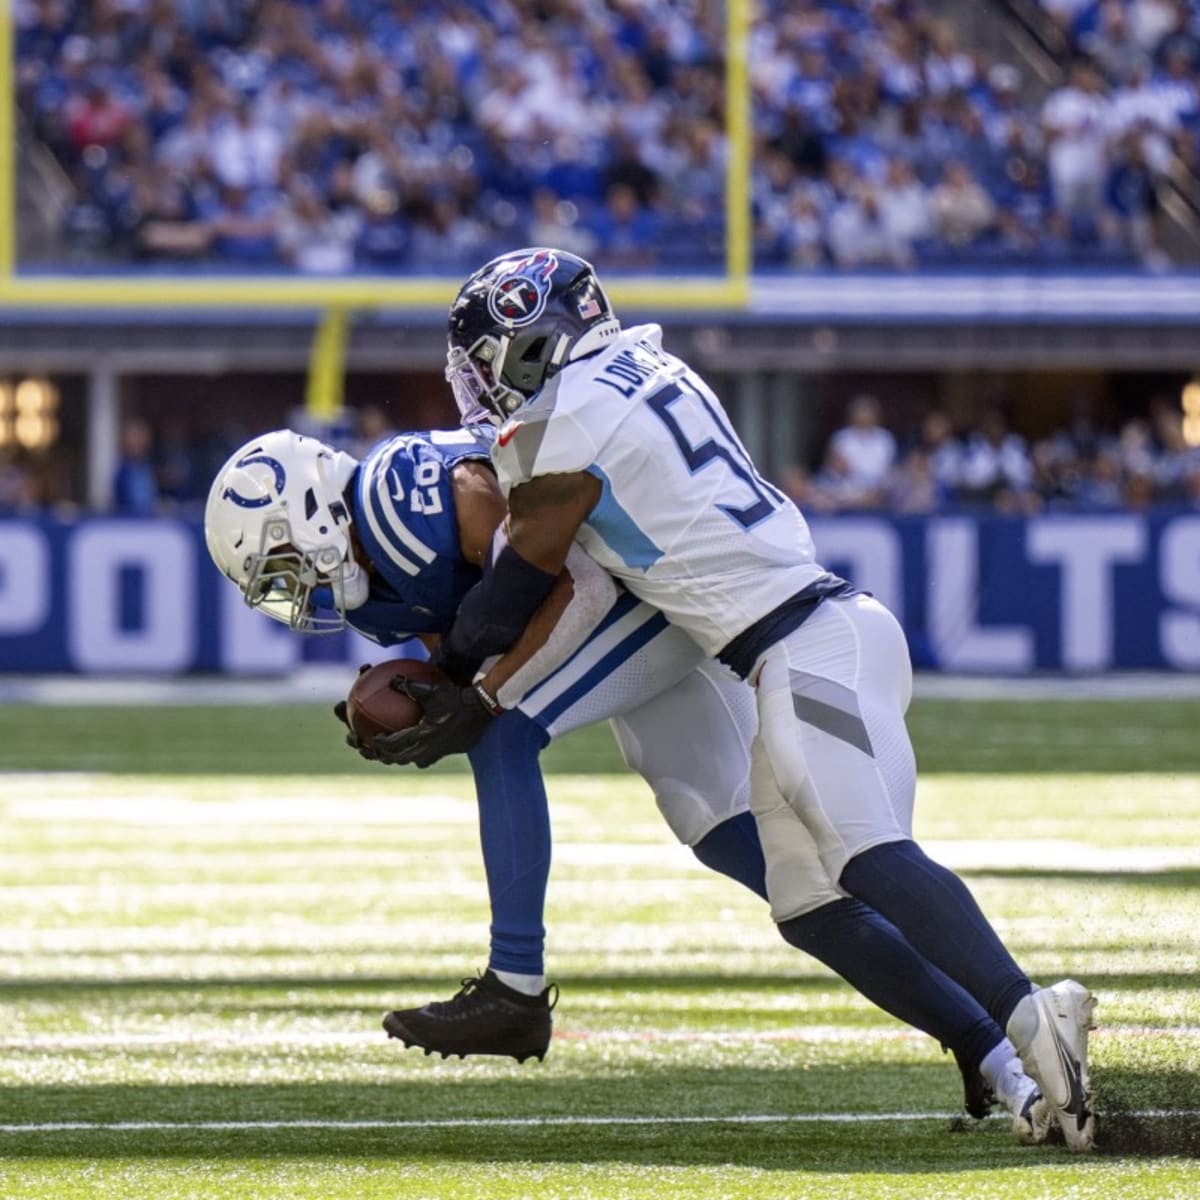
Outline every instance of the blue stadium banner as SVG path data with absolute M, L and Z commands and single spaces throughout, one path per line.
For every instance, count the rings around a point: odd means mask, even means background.
M 818 518 L 812 524 L 820 559 L 887 603 L 903 621 L 917 666 L 951 671 L 1019 675 L 1036 669 L 1080 673 L 1117 669 L 1200 670 L 1200 513 L 1113 514 L 1016 517 L 948 515 L 927 518 L 863 515 Z M 71 522 L 48 519 L 0 519 L 0 671 L 14 673 L 285 675 L 305 663 L 377 661 L 382 651 L 354 635 L 304 639 L 250 610 L 210 564 L 198 522 L 94 517 Z

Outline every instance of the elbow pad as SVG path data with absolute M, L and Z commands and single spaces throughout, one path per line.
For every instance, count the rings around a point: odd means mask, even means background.
M 505 545 L 485 569 L 483 577 L 466 595 L 461 603 L 452 628 L 440 644 L 434 662 L 454 681 L 464 685 L 470 682 L 484 659 L 507 650 L 520 636 L 531 618 L 553 587 L 557 576 L 534 566 L 509 545 Z

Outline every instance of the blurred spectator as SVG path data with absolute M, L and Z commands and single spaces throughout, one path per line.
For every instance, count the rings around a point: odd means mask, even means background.
M 1171 28 L 1176 18 L 1176 0 L 1132 0 L 1130 7 L 1130 26 L 1135 42 L 1143 53 L 1151 56 Z
M 352 439 L 345 449 L 359 459 L 365 458 L 372 448 L 397 432 L 384 409 L 378 405 L 364 405 L 355 414 L 356 426 Z
M 1200 40 L 1194 28 L 1196 14 L 1191 4 L 1184 0 L 1176 0 L 1170 12 L 1169 25 L 1154 47 L 1154 57 L 1157 65 L 1164 67 L 1171 58 L 1178 57 L 1188 71 L 1194 73 L 1200 69 Z
M 953 248 L 967 248 L 978 242 L 987 231 L 991 229 L 995 220 L 995 204 L 964 163 L 953 161 L 945 166 L 940 184 L 932 190 L 931 203 L 935 227 L 942 240 Z
M 909 264 L 908 246 L 897 243 L 885 223 L 877 191 L 869 185 L 863 183 L 854 195 L 847 198 L 835 207 L 828 224 L 828 241 L 834 262 L 841 267 L 884 265 L 900 266 Z
M 29 464 L 16 452 L 6 449 L 0 451 L 0 514 L 20 513 L 36 508 L 41 500 L 37 479 Z
M 1077 40 L 1079 46 L 1107 77 L 1114 80 L 1125 79 L 1146 60 L 1144 53 L 1132 36 L 1124 0 L 1104 0 L 1097 7 L 1095 15 L 1095 28 L 1081 30 Z
M 1050 180 L 1056 203 L 1065 213 L 1081 212 L 1091 214 L 1098 212 L 1102 203 L 1107 173 L 1106 135 L 1110 104 L 1103 93 L 1100 77 L 1091 66 L 1081 63 L 1072 68 L 1068 84 L 1049 95 L 1043 110 L 1043 124 L 1047 141 Z
M 104 150 L 116 143 L 129 126 L 132 116 L 128 109 L 111 95 L 108 89 L 99 82 L 88 85 L 85 95 L 74 97 L 68 101 L 65 112 L 68 134 L 75 150 L 81 154 L 93 146 Z
M 277 182 L 279 163 L 282 152 L 282 139 L 279 131 L 256 113 L 249 100 L 244 99 L 217 121 L 211 143 L 211 153 L 214 170 L 220 182 L 229 187 L 241 189 L 270 188 Z
M 225 187 L 210 217 L 210 227 L 214 245 L 222 256 L 234 262 L 245 265 L 270 264 L 277 259 L 277 206 L 269 195 L 247 193 L 243 188 Z
M 283 259 L 305 274 L 345 274 L 354 265 L 354 250 L 360 224 L 358 213 L 354 209 L 333 213 L 321 200 L 316 190 L 307 180 L 297 179 L 289 190 L 287 207 L 279 220 L 277 238 Z
M 881 425 L 881 407 L 874 396 L 863 394 L 852 399 L 848 408 L 848 424 L 834 433 L 830 446 L 840 460 L 840 469 L 853 486 L 868 491 L 875 491 L 883 486 L 896 459 L 896 442 L 891 432 Z
M 1146 162 L 1141 143 L 1136 135 L 1131 134 L 1120 144 L 1108 182 L 1108 199 L 1113 209 L 1126 220 L 1131 243 L 1141 260 L 1149 266 L 1163 267 L 1166 261 L 1161 249 L 1158 227 L 1159 205 L 1156 181 Z
M 533 193 L 533 208 L 529 241 L 531 245 L 551 246 L 590 259 L 595 253 L 596 242 L 592 234 L 579 224 L 579 210 L 574 203 L 560 199 L 552 189 L 542 186 Z
M 355 258 L 360 266 L 370 269 L 389 270 L 400 266 L 406 261 L 411 245 L 411 229 L 398 210 L 397 196 L 387 189 L 369 193 L 364 200 L 364 214 L 355 245 Z
M 930 409 L 921 421 L 919 445 L 928 458 L 933 476 L 944 498 L 952 497 L 961 477 L 963 450 L 962 445 L 955 436 L 953 426 L 947 414 L 939 409 Z
M 112 487 L 113 507 L 116 512 L 129 515 L 150 515 L 156 510 L 159 498 L 159 491 L 152 459 L 153 436 L 149 425 L 142 419 L 131 419 L 124 423 L 120 432 L 119 459 Z
M 191 436 L 186 422 L 178 418 L 166 420 L 157 438 L 153 457 L 156 481 L 160 498 L 177 505 L 196 503 L 205 498 L 210 480 L 205 477 L 198 462 L 198 448 Z
M 597 244 L 596 259 L 599 265 L 618 268 L 642 268 L 652 266 L 656 257 L 655 243 L 659 222 L 653 211 L 642 206 L 633 187 L 627 184 L 613 184 L 608 190 L 604 209 L 593 219 L 591 231 Z
M 910 449 L 889 477 L 887 485 L 886 504 L 889 511 L 902 514 L 911 513 L 919 514 L 935 512 L 942 505 L 944 495 L 935 475 L 933 460 L 925 446 L 917 445 Z
M 888 163 L 887 175 L 880 199 L 883 224 L 893 249 L 893 255 L 898 264 L 912 265 L 914 258 L 914 246 L 930 239 L 934 232 L 929 193 L 918 178 L 911 164 L 902 158 L 894 158 Z
M 780 240 L 780 244 L 790 265 L 800 268 L 815 268 L 826 264 L 825 245 L 822 215 L 816 199 L 811 192 L 800 192 L 795 195 Z
M 1120 459 L 1112 449 L 1105 448 L 1098 451 L 1084 466 L 1082 477 L 1076 491 L 1075 498 L 1078 504 L 1088 509 L 1107 510 L 1121 508 L 1124 496 L 1124 480 Z
M 827 449 L 820 469 L 803 493 L 802 506 L 814 512 L 847 511 L 876 508 L 882 505 L 885 495 L 883 479 L 871 485 L 854 479 L 849 462 L 832 442 Z
M 979 429 L 970 435 L 965 446 L 960 475 L 959 497 L 966 502 L 986 503 L 1002 511 L 1031 511 L 1033 469 L 1024 439 L 1009 430 L 1007 422 L 998 410 L 991 410 L 982 417 Z

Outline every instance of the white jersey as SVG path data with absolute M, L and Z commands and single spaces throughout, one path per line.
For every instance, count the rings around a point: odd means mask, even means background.
M 625 330 L 603 352 L 567 366 L 523 409 L 499 431 L 492 455 L 504 494 L 534 477 L 587 470 L 601 481 L 603 494 L 577 536 L 581 546 L 602 566 L 691 635 L 712 656 L 746 629 L 826 573 L 817 563 L 809 527 L 795 505 L 758 475 L 713 391 L 683 361 L 661 349 L 661 328 L 650 324 Z

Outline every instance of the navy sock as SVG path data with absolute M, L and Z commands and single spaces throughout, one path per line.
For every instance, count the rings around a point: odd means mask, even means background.
M 988 922 L 965 884 L 951 871 L 932 860 L 912 841 L 898 841 L 870 848 L 851 859 L 842 872 L 840 883 L 846 890 L 889 919 L 919 952 L 973 995 L 1003 1028 L 1017 1003 L 1031 991 L 1031 985 Z
M 720 823 L 691 848 L 699 861 L 709 868 L 725 875 L 747 887 L 765 900 L 767 896 L 765 880 L 765 862 L 753 813 L 743 812 Z
M 550 739 L 543 729 L 523 714 L 512 710 L 495 720 L 469 754 L 478 800 L 481 843 L 491 906 L 491 954 L 488 965 L 495 970 L 537 975 L 544 974 L 544 903 L 551 858 L 551 835 L 547 799 L 538 756 Z
M 975 1067 L 1004 1036 L 1002 1031 L 971 996 L 921 956 L 894 925 L 856 899 L 839 899 L 811 912 L 778 923 L 783 939 L 830 967 L 876 1005 L 906 1023 L 931 1035 L 964 1062 Z

